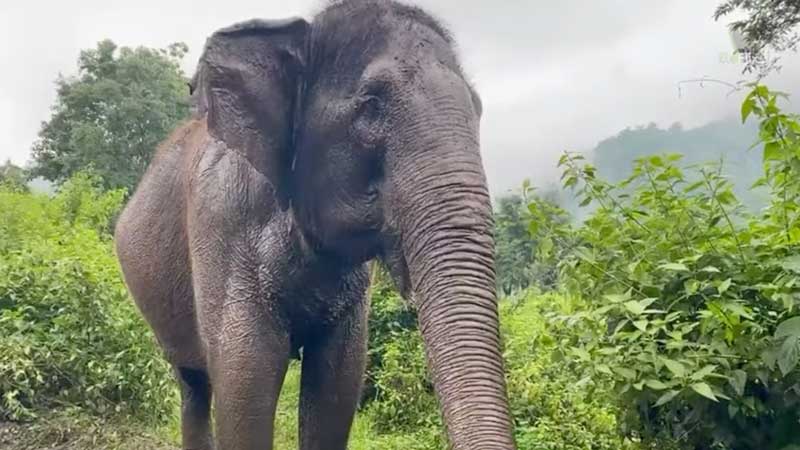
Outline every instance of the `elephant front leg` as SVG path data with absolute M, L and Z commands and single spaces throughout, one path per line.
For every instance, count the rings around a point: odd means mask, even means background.
M 289 355 L 289 336 L 273 317 L 268 317 L 262 311 L 264 307 L 241 302 L 223 310 L 220 336 L 211 353 L 212 382 L 214 393 L 214 408 L 215 430 L 218 450 L 271 450 L 273 446 L 273 430 L 276 405 L 288 365 Z
M 205 370 L 185 368 L 178 368 L 177 373 L 180 384 L 181 404 L 181 424 L 182 446 L 183 450 L 213 450 L 212 439 L 210 428 L 210 415 L 211 387 Z
M 365 365 L 367 336 L 366 311 L 363 304 L 359 304 L 355 311 L 317 341 L 304 347 L 302 367 L 300 405 L 299 437 L 301 450 L 346 450 L 348 437 L 360 396 Z

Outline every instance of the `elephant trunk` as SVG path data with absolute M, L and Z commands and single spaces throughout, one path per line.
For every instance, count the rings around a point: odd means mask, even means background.
M 477 147 L 465 152 L 463 148 L 431 164 L 420 177 L 428 178 L 420 184 L 425 186 L 415 204 L 420 206 L 406 218 L 409 232 L 404 240 L 404 253 L 430 370 L 452 448 L 456 450 L 473 449 L 513 449 L 512 424 L 507 400 L 500 342 L 495 282 L 491 205 Z

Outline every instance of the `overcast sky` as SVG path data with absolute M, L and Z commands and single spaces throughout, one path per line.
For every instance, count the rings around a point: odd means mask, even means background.
M 719 0 L 632 1 L 628 0 L 577 1 L 524 0 L 419 0 L 415 3 L 434 13 L 452 29 L 459 43 L 462 61 L 483 99 L 482 153 L 492 189 L 496 195 L 518 186 L 526 176 L 540 186 L 557 179 L 556 160 L 562 150 L 587 150 L 626 127 L 653 122 L 665 127 L 677 121 L 690 128 L 737 114 L 742 95 L 716 85 L 685 85 L 679 97 L 678 82 L 705 76 L 732 82 L 742 79 L 740 66 L 724 59 L 733 49 L 725 24 L 714 22 L 711 16 Z M 183 67 L 191 75 L 206 36 L 218 28 L 252 17 L 275 18 L 296 15 L 308 17 L 320 7 L 320 0 L 91 0 L 59 1 L 28 0 L 23 2 L 2 1 L 0 10 L 0 162 L 8 158 L 19 165 L 25 163 L 42 120 L 46 120 L 55 97 L 54 81 L 59 74 L 75 74 L 78 52 L 107 37 L 121 45 L 163 47 L 175 41 L 185 41 L 191 49 Z M 800 55 L 785 55 L 783 71 L 769 80 L 770 86 L 800 95 Z

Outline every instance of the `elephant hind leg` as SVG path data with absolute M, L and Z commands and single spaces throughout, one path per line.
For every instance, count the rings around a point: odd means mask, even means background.
M 181 402 L 181 425 L 183 450 L 213 450 L 213 445 L 210 424 L 211 387 L 207 373 L 203 370 L 180 367 L 177 370 L 180 384 Z

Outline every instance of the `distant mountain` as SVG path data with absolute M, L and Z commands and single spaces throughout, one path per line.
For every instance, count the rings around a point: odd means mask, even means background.
M 682 165 L 687 166 L 701 163 L 722 161 L 723 172 L 734 185 L 734 190 L 738 198 L 750 208 L 757 209 L 765 204 L 767 197 L 766 193 L 760 190 L 754 191 L 750 189 L 752 185 L 762 173 L 762 156 L 760 147 L 748 150 L 757 139 L 758 129 L 756 125 L 742 124 L 736 120 L 725 120 L 710 123 L 697 128 L 685 129 L 677 123 L 667 129 L 662 129 L 653 124 L 623 130 L 615 136 L 601 141 L 590 154 L 600 176 L 611 181 L 619 181 L 629 176 L 635 159 L 654 154 L 679 153 L 683 155 Z
M 678 122 L 667 129 L 660 128 L 655 124 L 627 128 L 616 135 L 599 142 L 597 146 L 585 155 L 596 167 L 599 177 L 612 182 L 618 182 L 630 176 L 635 160 L 647 156 L 657 154 L 679 153 L 683 155 L 681 166 L 685 167 L 697 164 L 722 161 L 724 174 L 732 182 L 736 196 L 748 209 L 755 211 L 766 205 L 769 195 L 763 188 L 752 190 L 752 185 L 762 173 L 762 157 L 761 146 L 748 150 L 757 141 L 758 127 L 752 124 L 744 124 L 732 119 L 713 122 L 697 128 L 685 129 Z M 572 192 L 562 189 L 557 183 L 539 187 L 539 194 L 559 204 L 578 221 L 584 220 L 592 211 L 593 207 L 580 207 Z

